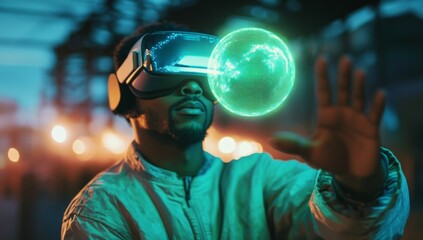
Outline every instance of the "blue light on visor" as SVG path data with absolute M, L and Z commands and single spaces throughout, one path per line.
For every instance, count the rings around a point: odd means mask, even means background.
M 119 82 L 128 84 L 132 92 L 137 96 L 141 98 L 153 98 L 165 95 L 174 90 L 180 83 L 189 79 L 195 79 L 201 84 L 207 94 L 211 97 L 212 95 L 208 85 L 207 77 L 208 69 L 208 60 L 214 48 L 220 39 L 216 36 L 192 32 L 161 31 L 144 35 L 131 49 L 130 53 L 121 66 L 117 71 L 117 75 Z

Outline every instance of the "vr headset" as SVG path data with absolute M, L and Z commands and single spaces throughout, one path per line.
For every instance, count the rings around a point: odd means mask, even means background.
M 189 80 L 195 80 L 202 86 L 205 96 L 214 101 L 215 99 L 208 85 L 207 75 L 211 72 L 208 69 L 208 60 L 215 46 L 217 45 L 219 38 L 215 36 L 201 33 L 177 31 L 160 31 L 152 33 L 148 33 L 142 36 L 135 44 L 130 51 L 123 63 L 115 73 L 110 74 L 108 81 L 108 87 L 109 107 L 113 112 L 118 113 L 121 111 L 125 95 L 129 91 L 137 97 L 145 99 L 150 99 L 160 97 L 168 94 L 172 92 L 182 83 Z

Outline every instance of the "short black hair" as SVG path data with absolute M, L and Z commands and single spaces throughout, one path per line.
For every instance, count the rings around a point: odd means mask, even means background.
M 122 39 L 115 49 L 113 58 L 115 71 L 121 66 L 128 55 L 134 44 L 145 34 L 160 31 L 167 31 L 171 30 L 176 31 L 191 31 L 188 27 L 184 25 L 178 24 L 174 22 L 161 21 L 146 25 L 141 26 L 135 30 L 132 34 Z M 136 98 L 128 88 L 127 91 L 122 92 L 123 97 L 127 104 L 127 108 L 118 114 L 126 118 L 129 123 L 129 117 L 136 117 L 138 114 L 136 107 Z

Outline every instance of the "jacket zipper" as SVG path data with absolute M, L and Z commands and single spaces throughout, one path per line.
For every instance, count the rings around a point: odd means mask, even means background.
M 206 239 L 205 234 L 205 230 L 199 214 L 197 210 L 193 207 L 191 208 L 190 201 L 191 197 L 190 192 L 191 185 L 193 178 L 194 177 L 186 176 L 188 177 L 183 177 L 183 181 L 185 194 L 185 200 L 189 209 L 191 209 L 191 211 L 191 219 L 188 220 L 190 221 L 192 226 L 196 223 L 198 224 L 200 232 L 196 234 L 194 231 L 195 236 L 196 235 L 198 234 L 198 236 L 194 238 L 202 239 Z
M 191 198 L 190 194 L 190 190 L 192 179 L 192 177 L 188 176 L 187 177 L 183 177 L 184 188 L 185 194 L 185 199 L 188 207 L 190 208 L 190 198 Z

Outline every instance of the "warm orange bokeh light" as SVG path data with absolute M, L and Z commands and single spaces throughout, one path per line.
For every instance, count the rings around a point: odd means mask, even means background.
M 85 153 L 87 149 L 86 143 L 80 139 L 78 139 L 74 141 L 72 145 L 72 149 L 74 153 L 79 155 Z
M 51 132 L 51 136 L 55 142 L 62 143 L 66 141 L 67 137 L 67 133 L 66 129 L 62 126 L 61 125 L 58 125 L 54 126 Z
M 221 139 L 218 144 L 219 149 L 222 153 L 226 153 L 226 154 L 234 152 L 234 151 L 236 147 L 236 142 L 232 137 L 226 136 Z
M 245 156 L 247 156 L 254 153 L 261 152 L 263 151 L 261 144 L 257 142 L 253 141 L 248 141 L 244 140 L 240 142 L 239 143 L 235 152 L 235 158 L 239 158 Z
M 126 144 L 122 138 L 116 134 L 111 132 L 104 132 L 102 136 L 102 140 L 103 146 L 111 152 L 115 154 L 121 154 L 125 152 L 126 148 Z
M 14 149 L 13 147 L 9 149 L 8 152 L 8 156 L 10 161 L 14 162 L 18 162 L 20 158 L 20 156 L 19 152 L 15 147 Z

